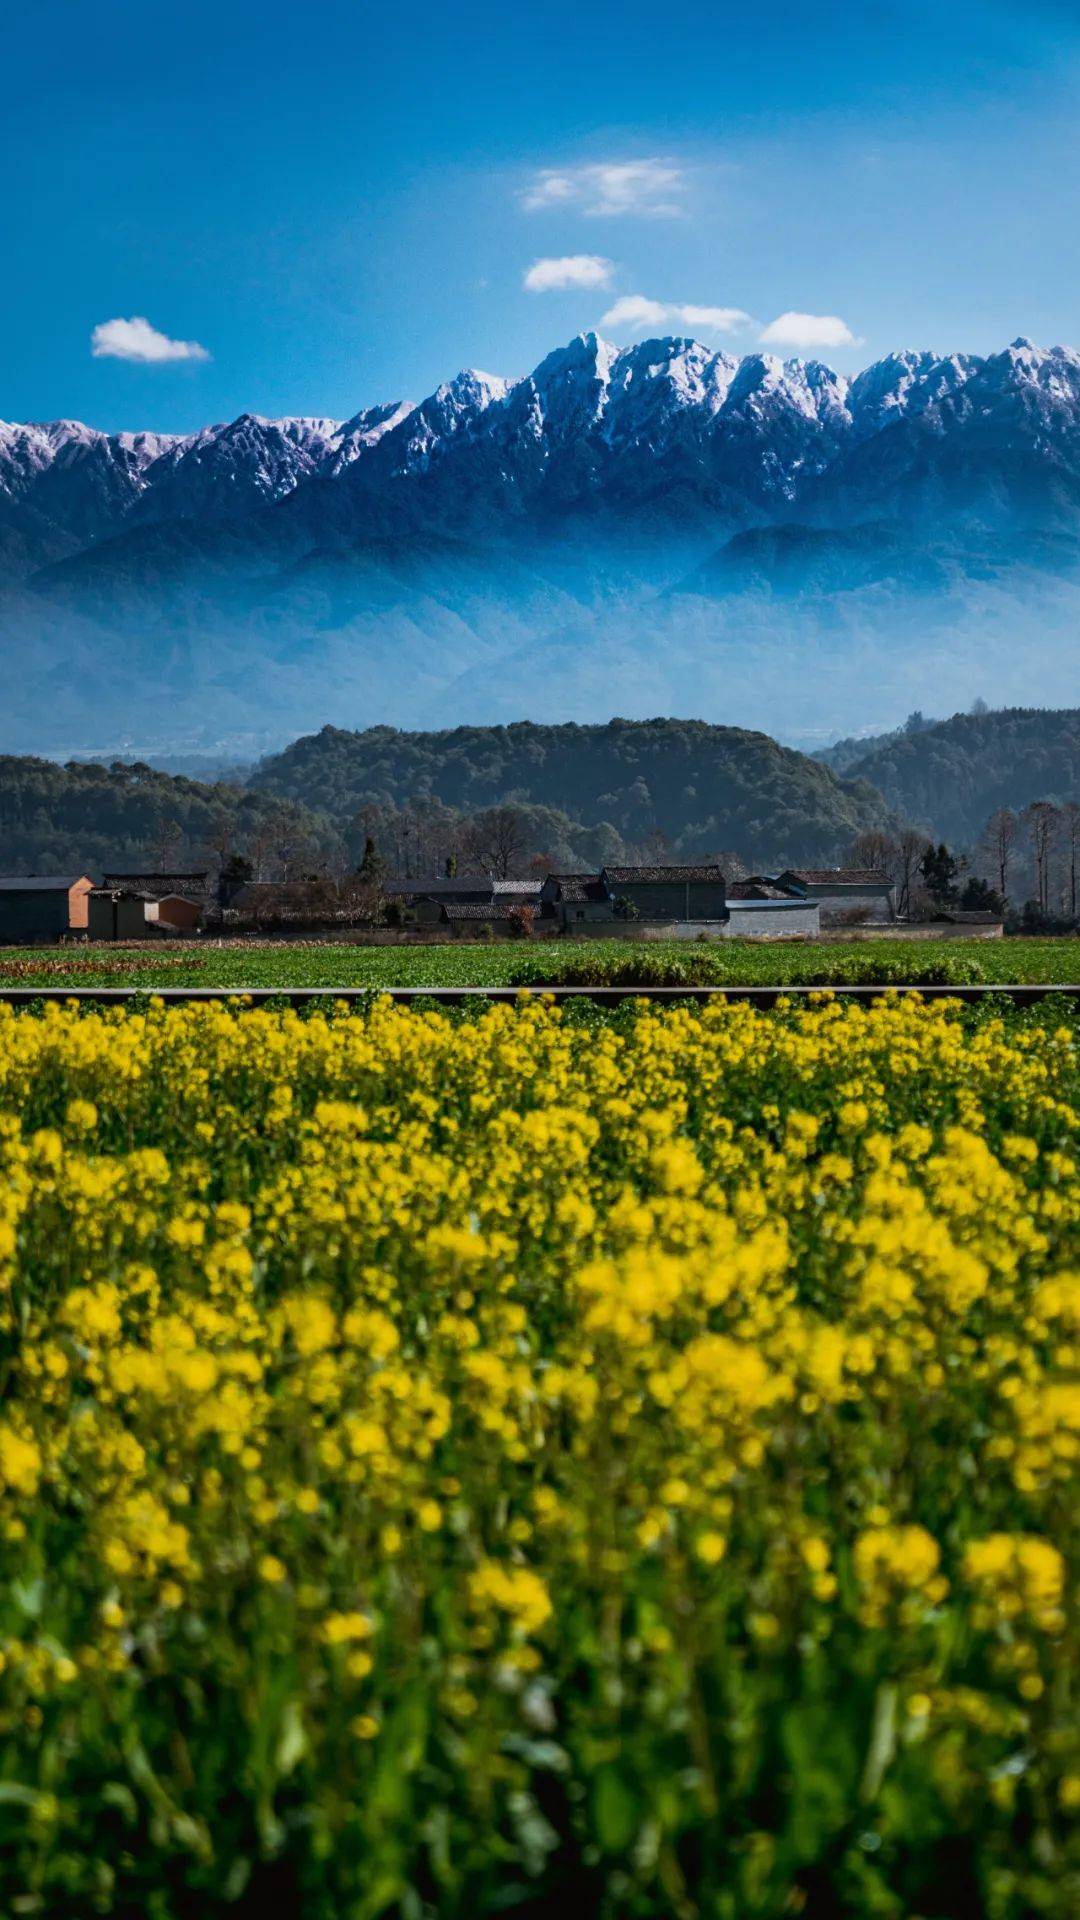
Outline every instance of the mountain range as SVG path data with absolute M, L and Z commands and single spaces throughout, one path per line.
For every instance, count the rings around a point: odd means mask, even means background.
M 910 707 L 1075 698 L 1080 579 L 1080 353 L 1018 341 L 996 355 L 893 353 L 850 380 L 817 361 L 732 356 L 687 339 L 666 337 L 619 349 L 587 333 L 515 381 L 467 370 L 423 401 L 373 406 L 347 419 L 241 417 L 185 436 L 102 432 L 75 422 L 0 426 L 0 605 L 6 748 L 262 751 L 325 721 L 440 726 L 504 721 L 530 709 L 558 721 L 691 710 L 808 744 L 846 729 L 885 728 Z

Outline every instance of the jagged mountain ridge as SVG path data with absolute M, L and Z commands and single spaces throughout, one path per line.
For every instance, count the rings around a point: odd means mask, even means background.
M 504 720 L 534 706 L 542 684 L 545 717 L 589 721 L 616 705 L 633 718 L 688 707 L 806 742 L 870 724 L 885 728 L 913 705 L 1039 697 L 1065 705 L 1077 698 L 1070 637 L 1080 619 L 1080 353 L 1018 341 L 995 356 L 893 353 L 849 380 L 819 362 L 732 355 L 680 337 L 618 347 L 581 335 L 518 380 L 465 371 L 423 401 L 368 408 L 348 419 L 242 417 L 191 435 L 103 434 L 75 423 L 0 428 L 0 638 L 9 667 L 7 744 L 95 750 L 117 739 L 152 749 L 257 751 L 334 716 L 410 727 Z
M 616 516 L 668 489 L 721 519 L 721 530 L 802 509 L 827 520 L 831 497 L 842 496 L 845 518 L 881 518 L 888 498 L 920 462 L 938 476 L 947 462 L 956 477 L 965 460 L 1041 468 L 1047 484 L 1080 499 L 1080 355 L 1068 348 L 1036 349 L 1026 340 L 987 358 L 895 352 L 849 380 L 821 363 L 756 354 L 741 359 L 683 338 L 656 339 L 621 349 L 585 334 L 550 355 L 529 375 L 511 382 L 468 370 L 416 406 L 404 402 L 368 408 L 346 421 L 312 418 L 269 420 L 253 414 L 188 435 L 106 434 L 76 422 L 0 426 L 0 525 L 21 536 L 31 561 L 58 558 L 136 525 L 175 519 L 237 517 L 302 494 L 310 481 L 341 483 L 311 491 L 302 516 L 382 537 L 437 519 L 441 528 L 465 530 L 538 507 L 556 514 L 598 499 Z

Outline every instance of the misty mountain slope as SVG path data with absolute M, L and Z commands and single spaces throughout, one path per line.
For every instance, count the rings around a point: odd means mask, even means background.
M 616 349 L 589 333 L 514 381 L 466 370 L 420 403 L 369 407 L 348 420 L 241 418 L 188 435 L 102 434 L 76 423 L 0 427 L 0 627 L 8 746 L 70 739 L 66 710 L 40 706 L 67 623 L 85 737 L 136 736 L 154 747 L 222 748 L 253 736 L 281 740 L 335 711 L 348 719 L 494 721 L 532 708 L 574 719 L 688 708 L 810 739 L 891 721 L 912 707 L 1041 697 L 1068 705 L 1076 696 L 1073 636 L 1080 611 L 1080 355 L 1021 342 L 991 357 L 898 352 L 850 380 L 817 362 L 731 355 L 673 337 Z
M 977 837 L 990 814 L 1001 806 L 1018 810 L 1034 800 L 1080 801 L 1080 709 L 1058 710 L 1016 708 L 979 714 L 959 713 L 924 730 L 905 732 L 853 764 L 847 777 L 871 781 L 897 810 L 914 820 L 933 824 L 936 831 L 962 844 Z

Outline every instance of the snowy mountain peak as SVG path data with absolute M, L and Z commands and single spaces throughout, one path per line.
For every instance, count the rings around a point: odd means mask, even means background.
M 648 501 L 652 512 L 719 510 L 751 523 L 764 512 L 822 511 L 822 482 L 840 487 L 849 519 L 891 497 L 898 472 L 932 467 L 934 445 L 965 434 L 980 436 L 966 470 L 984 472 L 986 445 L 1009 470 L 1029 474 L 1049 457 L 1076 463 L 1080 502 L 1080 355 L 1066 347 L 1039 348 L 1024 336 L 989 358 L 908 350 L 893 351 L 850 380 L 820 361 L 753 353 L 740 360 L 687 336 L 659 336 L 620 347 L 587 330 L 548 354 L 530 375 L 516 381 L 467 367 L 417 405 L 403 401 L 364 408 L 344 421 L 328 416 L 267 417 L 251 412 L 187 435 L 103 432 L 76 420 L 0 424 L 0 531 L 22 572 L 149 521 L 218 524 L 271 509 L 312 482 L 344 483 L 337 523 L 364 529 L 422 525 L 489 526 L 508 504 L 519 515 L 547 488 L 561 513 L 608 500 L 616 516 Z M 310 500 L 313 525 L 332 496 L 324 489 Z
M 504 398 L 514 383 L 510 380 L 473 368 L 465 368 L 458 373 L 453 380 L 440 386 L 436 391 L 434 399 L 444 401 L 450 401 L 459 406 L 474 407 L 481 410 Z

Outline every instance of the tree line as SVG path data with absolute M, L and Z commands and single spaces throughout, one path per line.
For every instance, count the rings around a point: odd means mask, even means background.
M 956 850 L 911 826 L 892 834 L 873 831 L 857 837 L 847 848 L 847 862 L 879 871 L 895 886 L 897 915 L 916 920 L 950 908 L 998 913 L 1027 930 L 1073 928 L 1080 924 L 1080 803 L 1037 800 L 1020 809 L 995 808 L 971 847 Z

